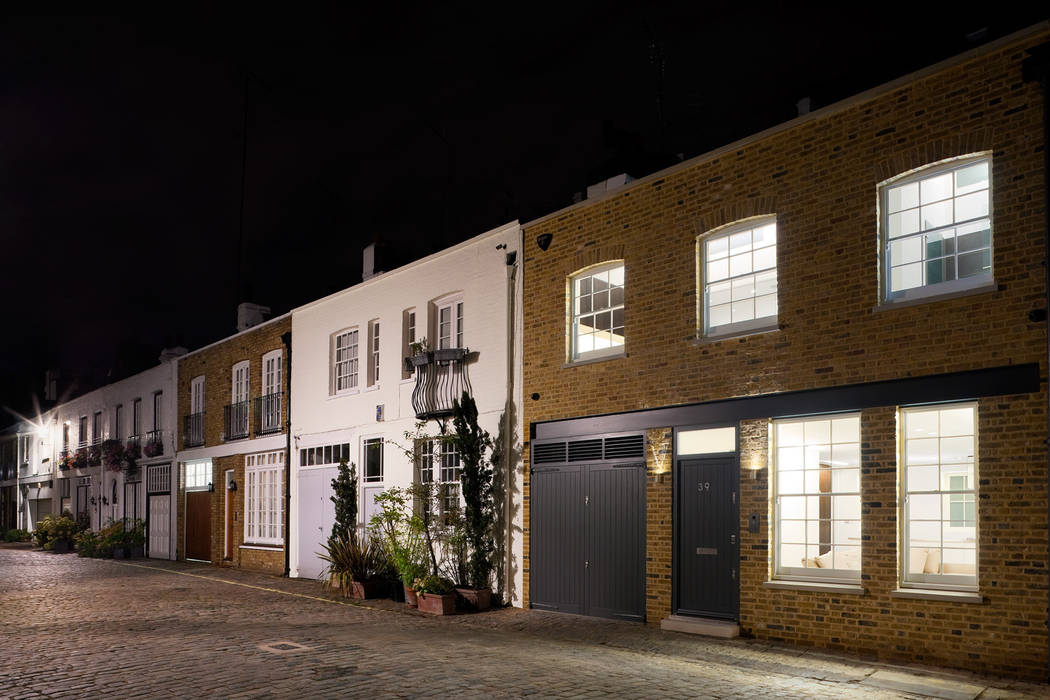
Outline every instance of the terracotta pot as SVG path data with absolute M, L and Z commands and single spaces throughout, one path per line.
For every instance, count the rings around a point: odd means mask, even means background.
M 476 589 L 470 588 L 460 588 L 456 587 L 456 592 L 464 600 L 464 607 L 469 610 L 478 611 L 484 611 L 489 609 L 491 605 L 491 588 Z
M 417 596 L 416 591 L 406 586 L 404 587 L 405 601 L 406 604 L 411 607 L 417 607 Z
M 382 581 L 377 580 L 359 581 L 350 581 L 349 589 L 345 592 L 346 597 L 359 600 L 372 599 L 382 597 L 383 590 Z
M 420 611 L 436 615 L 448 615 L 453 614 L 455 610 L 456 594 L 453 593 L 441 595 L 428 593 L 419 593 L 417 596 L 417 606 Z

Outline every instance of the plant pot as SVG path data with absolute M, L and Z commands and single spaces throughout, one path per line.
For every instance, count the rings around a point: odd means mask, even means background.
M 436 615 L 449 615 L 454 613 L 457 594 L 451 593 L 442 595 L 429 593 L 419 593 L 417 597 L 417 606 L 420 611 Z
M 432 353 L 426 352 L 414 355 L 410 358 L 412 366 L 419 367 L 428 364 L 432 361 Z
M 479 612 L 488 610 L 491 606 L 491 588 L 476 589 L 470 588 L 460 588 L 456 587 L 456 592 L 463 601 L 466 609 Z
M 358 600 L 379 598 L 382 594 L 383 588 L 383 582 L 379 580 L 359 581 L 354 580 L 349 582 L 349 587 L 344 593 L 345 597 Z
M 59 554 L 65 554 L 70 552 L 71 548 L 69 540 L 65 539 L 55 539 L 52 545 L 52 552 Z
M 144 545 L 133 545 L 129 551 L 129 558 L 140 558 L 144 557 Z
M 112 552 L 113 558 L 116 559 L 121 559 L 121 560 L 126 558 L 126 552 L 125 548 L 121 547 L 115 547 Z
M 410 607 L 417 607 L 418 602 L 418 598 L 416 592 L 412 589 L 406 586 L 404 589 L 405 603 Z
M 405 594 L 403 586 L 399 581 L 389 581 L 387 584 L 388 596 L 393 601 L 403 603 L 405 602 Z

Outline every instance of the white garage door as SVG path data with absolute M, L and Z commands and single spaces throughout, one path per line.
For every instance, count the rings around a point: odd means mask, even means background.
M 170 559 L 170 508 L 171 498 L 169 493 L 161 495 L 150 495 L 149 500 L 149 558 Z
M 322 545 L 326 544 L 334 521 L 334 505 L 331 500 L 332 491 L 330 482 L 338 475 L 338 467 L 299 471 L 298 490 L 299 534 L 298 541 L 299 563 L 298 577 L 317 579 L 326 564 L 317 554 L 323 552 Z

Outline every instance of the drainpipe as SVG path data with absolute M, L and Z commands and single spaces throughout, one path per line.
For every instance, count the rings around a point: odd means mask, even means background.
M 514 251 L 506 253 L 507 275 L 507 375 L 506 398 L 504 414 L 504 442 L 505 478 L 504 512 L 505 524 L 504 547 L 505 552 L 504 577 L 504 589 L 511 598 L 513 584 L 512 561 L 512 533 L 513 493 L 516 480 L 516 471 L 511 469 L 513 444 L 515 373 L 516 369 L 515 354 L 517 253 Z
M 280 339 L 286 350 L 285 354 L 287 358 L 285 376 L 285 382 L 287 389 L 285 393 L 287 407 L 285 417 L 285 426 L 286 440 L 284 505 L 285 557 L 284 577 L 289 577 L 290 571 L 290 501 L 291 445 L 291 396 L 290 392 L 291 382 L 291 331 L 283 333 Z
M 1050 93 L 1050 41 L 1027 50 L 1029 56 L 1022 61 L 1022 75 L 1025 82 L 1037 81 L 1042 89 L 1044 192 L 1044 262 L 1046 305 L 1040 314 L 1033 318 L 1034 311 L 1029 314 L 1030 320 L 1047 320 L 1047 311 L 1050 307 L 1050 119 L 1048 93 Z M 1044 441 L 1044 446 L 1048 448 L 1047 463 L 1047 492 L 1050 493 L 1050 390 L 1048 390 L 1048 439 Z M 1046 345 L 1048 365 L 1050 369 L 1050 324 L 1048 324 Z M 1050 681 L 1050 644 L 1048 643 L 1046 675 Z M 1050 522 L 1050 503 L 1048 503 L 1048 522 Z M 1044 622 L 1050 626 L 1050 619 Z

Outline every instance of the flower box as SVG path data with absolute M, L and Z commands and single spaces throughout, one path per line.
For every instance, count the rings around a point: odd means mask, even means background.
M 491 588 L 486 588 L 478 589 L 457 587 L 456 591 L 458 595 L 464 602 L 464 607 L 469 610 L 481 612 L 490 609 L 491 605 Z
M 420 611 L 436 615 L 452 615 L 455 611 L 455 606 L 457 595 L 454 593 L 445 594 L 419 593 L 417 597 L 417 606 Z
M 344 591 L 344 596 L 356 600 L 372 599 L 382 597 L 383 593 L 383 582 L 377 579 L 366 581 L 350 581 L 348 586 Z

